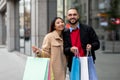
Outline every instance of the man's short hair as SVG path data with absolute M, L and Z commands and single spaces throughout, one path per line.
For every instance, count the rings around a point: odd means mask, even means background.
M 72 9 L 73 9 L 77 11 L 77 13 L 79 13 L 77 8 L 73 7 L 71 8 L 69 8 L 68 11 Z

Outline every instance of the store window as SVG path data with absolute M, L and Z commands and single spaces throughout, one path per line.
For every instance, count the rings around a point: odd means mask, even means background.
M 57 16 L 63 18 L 63 14 L 64 12 L 63 7 L 64 5 L 63 0 L 57 0 Z
M 20 28 L 19 27 L 20 31 L 20 51 L 21 53 L 25 53 L 27 55 L 31 55 L 31 3 L 30 5 L 31 1 L 32 0 L 20 0 L 19 3 L 19 20 L 20 24 L 19 22 Z

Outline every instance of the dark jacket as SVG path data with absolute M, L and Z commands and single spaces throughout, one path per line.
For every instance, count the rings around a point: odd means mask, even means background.
M 91 54 L 93 58 L 94 62 L 96 58 L 95 55 L 95 50 L 99 49 L 100 45 L 100 43 L 96 34 L 92 27 L 87 25 L 81 24 L 80 25 L 80 35 L 82 47 L 84 51 L 85 55 L 86 53 L 86 46 L 87 44 L 91 44 L 92 45 Z M 70 30 L 69 29 L 65 29 L 63 33 L 64 47 L 64 52 L 66 56 L 68 59 L 68 64 L 69 70 L 71 70 L 72 60 L 72 59 L 74 55 L 70 50 L 71 46 L 72 47 L 70 35 Z

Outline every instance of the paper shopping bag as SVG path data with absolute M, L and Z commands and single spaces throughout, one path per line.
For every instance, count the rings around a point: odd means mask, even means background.
M 88 59 L 87 58 L 89 57 L 79 57 L 81 65 L 81 80 L 89 80 L 88 65 Z
M 98 80 L 98 78 L 96 72 L 95 65 L 94 65 L 92 56 L 91 56 L 89 57 L 88 58 L 88 66 L 89 76 L 89 80 Z
M 50 66 L 49 64 L 48 76 L 48 80 L 51 80 L 51 75 L 50 72 L 51 74 Z
M 71 72 L 70 76 L 70 80 L 80 80 L 80 62 L 78 57 L 73 57 L 72 64 Z
M 48 80 L 54 80 L 54 77 L 52 68 L 49 64 L 48 76 Z
M 48 74 L 49 62 L 49 58 L 38 58 L 32 57 L 28 57 L 27 60 L 24 73 L 23 80 L 47 80 L 48 78 Z

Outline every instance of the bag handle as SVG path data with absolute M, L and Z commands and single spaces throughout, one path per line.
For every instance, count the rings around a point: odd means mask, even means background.
M 86 56 L 89 57 L 87 56 L 92 55 L 91 52 L 91 48 L 90 50 L 86 50 L 87 52 Z M 75 52 L 75 56 L 78 57 L 79 57 L 79 49 L 76 54 Z
M 86 54 L 87 58 L 90 54 L 91 56 L 91 49 L 89 50 L 87 50 L 87 56 Z

